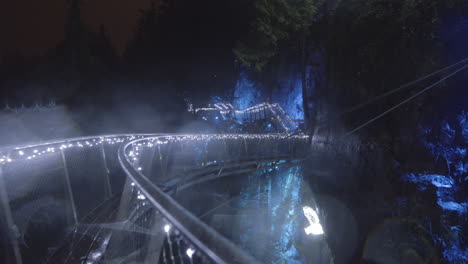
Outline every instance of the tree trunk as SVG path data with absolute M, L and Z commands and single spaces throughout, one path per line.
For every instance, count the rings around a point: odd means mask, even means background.
M 310 135 L 312 130 L 310 122 L 310 116 L 308 106 L 308 102 L 307 81 L 307 56 L 306 47 L 307 41 L 305 33 L 304 32 L 301 42 L 301 74 L 302 96 L 302 100 L 304 116 L 304 122 L 306 129 L 306 133 Z
M 308 85 L 307 74 L 307 66 L 309 62 L 309 58 L 307 50 L 308 46 L 307 37 L 305 31 L 302 38 L 301 47 L 301 76 L 303 105 L 305 126 L 306 126 L 306 134 L 310 136 L 309 139 L 311 141 L 316 127 L 317 107 L 317 102 L 314 102 L 312 109 L 309 109 L 310 98 L 315 101 L 316 101 L 315 96 L 308 94 L 307 83 Z M 314 93 L 314 91 L 311 92 Z

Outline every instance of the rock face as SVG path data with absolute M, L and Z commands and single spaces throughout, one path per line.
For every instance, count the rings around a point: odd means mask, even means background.
M 313 142 L 313 154 L 305 164 L 306 170 L 306 177 L 317 198 L 317 204 L 322 209 L 324 217 L 323 222 L 326 238 L 334 257 L 335 263 L 436 263 L 440 257 L 437 245 L 426 229 L 428 222 L 433 224 L 433 230 L 438 229 L 437 221 L 439 214 L 435 187 L 431 181 L 441 186 L 450 186 L 450 180 L 436 175 L 432 177 L 427 177 L 428 185 L 424 191 L 419 193 L 413 184 L 399 180 L 400 174 L 395 165 L 377 143 L 354 140 L 335 143 L 331 141 L 323 143 Z
M 376 263 L 387 264 L 421 264 L 426 263 L 420 256 L 416 248 L 419 245 L 416 245 L 412 235 L 407 232 L 408 228 L 404 223 L 404 219 L 391 218 L 393 219 L 387 219 L 370 232 L 365 243 L 363 254 L 363 258 L 369 261 L 372 261 Z

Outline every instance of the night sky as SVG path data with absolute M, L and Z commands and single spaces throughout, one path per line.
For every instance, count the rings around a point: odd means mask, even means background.
M 0 56 L 10 53 L 19 53 L 27 56 L 36 55 L 41 55 L 56 44 L 63 39 L 64 25 L 68 12 L 67 6 L 69 2 L 68 0 L 16 0 L 12 1 L 3 1 L 0 4 Z M 139 10 L 147 8 L 152 0 L 88 0 L 82 2 L 82 16 L 86 24 L 92 29 L 97 31 L 100 25 L 104 25 L 107 30 L 114 45 L 119 53 L 123 51 L 128 40 L 131 37 L 138 18 Z

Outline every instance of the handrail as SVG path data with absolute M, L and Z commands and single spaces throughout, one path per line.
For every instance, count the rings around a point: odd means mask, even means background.
M 144 141 L 162 141 L 169 136 L 161 136 L 136 140 L 123 145 L 119 150 L 119 161 L 126 175 L 131 179 L 132 183 L 162 214 L 171 224 L 207 255 L 210 259 L 216 263 L 258 263 L 255 259 L 241 250 L 230 241 L 220 235 L 210 227 L 201 221 L 195 216 L 183 207 L 168 194 L 150 180 L 132 164 L 131 158 L 127 156 L 126 151 L 129 147 Z M 230 137 L 249 138 L 260 138 L 264 137 L 277 139 L 282 138 L 287 139 L 292 136 L 286 134 L 230 135 L 225 135 L 213 134 L 211 135 L 173 135 L 174 138 L 181 138 L 181 140 L 188 140 L 192 137 L 203 137 L 206 139 L 217 139 Z M 301 138 L 307 137 L 303 135 L 294 136 L 292 137 Z
M 127 141 L 127 143 L 119 148 L 118 155 L 118 161 L 124 173 L 147 198 L 156 209 L 161 212 L 166 219 L 201 251 L 213 261 L 217 263 L 257 263 L 257 261 L 196 217 L 184 208 L 167 193 L 158 186 L 152 182 L 133 166 L 124 150 L 133 144 L 147 140 L 155 139 L 164 141 L 168 138 L 176 138 L 189 140 L 192 137 L 198 137 L 204 140 L 234 138 L 244 139 L 248 138 L 253 139 L 286 139 L 297 138 L 302 139 L 306 137 L 305 135 L 271 134 L 258 134 L 254 135 L 242 134 L 225 134 L 197 135 L 175 134 L 123 134 L 121 135 L 110 135 L 81 137 L 62 140 L 56 140 L 43 143 L 6 148 L 2 150 L 1 160 L 3 154 L 7 155 L 9 162 L 31 158 L 27 155 L 38 155 L 52 149 L 51 152 L 60 151 L 64 148 L 75 147 L 86 147 L 85 143 L 89 142 L 91 146 L 113 142 L 123 143 Z M 278 158 L 285 159 L 284 155 Z M 1 163 L 8 162 L 4 159 Z
M 33 144 L 23 145 L 19 145 L 4 146 L 0 147 L 0 153 L 13 150 L 17 150 L 36 147 L 45 146 L 64 143 L 66 142 L 70 142 L 88 140 L 96 139 L 100 138 L 104 138 L 127 137 L 150 137 L 159 135 L 163 135 L 160 133 L 152 133 L 144 134 L 146 133 L 138 134 L 130 134 L 124 133 L 126 134 L 119 134 L 99 135 L 87 136 L 71 138 L 60 139 L 56 139 L 42 142 Z
M 153 184 L 131 165 L 124 152 L 129 144 L 119 149 L 119 160 L 125 173 L 132 181 L 135 185 L 170 223 L 183 234 L 212 260 L 216 263 L 237 263 L 241 264 L 248 263 L 258 263 L 255 259 L 243 252 L 232 243 L 220 235 L 206 224 L 202 222 L 184 208 L 171 197 Z M 208 244 L 214 247 L 207 247 Z
M 229 159 L 223 160 L 224 168 L 213 174 L 213 170 L 198 171 L 191 170 L 192 175 L 178 182 L 185 187 L 212 175 L 227 175 L 235 172 L 252 170 L 251 163 L 263 163 L 262 167 L 256 165 L 256 168 L 266 168 L 271 164 L 265 164 L 272 160 L 284 160 L 285 156 L 276 153 L 286 153 L 291 145 L 300 146 L 294 139 L 304 140 L 307 136 L 302 134 L 296 135 L 288 133 L 273 133 L 271 134 L 210 134 L 206 135 L 168 134 L 122 134 L 87 136 L 68 139 L 61 139 L 17 146 L 8 146 L 0 147 L 0 166 L 17 161 L 24 161 L 37 158 L 42 155 L 58 154 L 65 170 L 65 179 L 69 177 L 67 171 L 64 154 L 66 149 L 73 148 L 100 147 L 102 152 L 102 146 L 106 144 L 115 144 L 119 149 L 117 155 L 119 174 L 126 177 L 127 183 L 135 187 L 138 192 L 144 194 L 146 199 L 155 210 L 159 211 L 166 220 L 188 240 L 195 245 L 204 256 L 217 263 L 257 263 L 257 261 L 230 241 L 219 234 L 212 228 L 200 220 L 177 202 L 170 195 L 161 185 L 156 184 L 143 175 L 141 171 L 137 169 L 126 154 L 126 149 L 133 144 L 147 140 L 155 139 L 163 141 L 173 138 L 190 141 L 194 137 L 200 139 L 205 143 L 212 139 L 239 139 L 249 157 L 244 160 Z M 281 150 L 265 154 L 260 140 L 254 142 L 255 149 L 247 146 L 246 139 L 276 139 L 268 142 L 272 149 Z M 17 234 L 11 234 L 11 239 L 16 242 Z M 68 193 L 74 199 L 68 182 Z M 15 223 L 11 222 L 9 228 L 15 228 Z M 19 256 L 17 262 L 21 264 L 21 256 Z M 3 199 L 5 203 L 9 203 L 8 199 Z M 246 110 L 259 110 L 255 108 Z M 202 166 L 206 169 L 211 167 Z M 124 175 L 119 173 L 124 171 Z M 283 114 L 280 110 L 279 114 Z

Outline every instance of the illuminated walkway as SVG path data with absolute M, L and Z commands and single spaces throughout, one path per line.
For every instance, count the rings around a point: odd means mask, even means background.
M 278 105 L 264 104 L 241 111 L 235 110 L 229 105 L 216 104 L 218 110 L 198 109 L 193 111 L 217 111 L 245 122 L 259 119 L 280 120 L 278 125 L 283 131 L 271 134 L 217 134 L 195 135 L 158 134 L 142 135 L 113 135 L 81 138 L 3 149 L 0 155 L 1 234 L 4 238 L 1 242 L 5 245 L 0 257 L 1 263 L 234 263 L 255 263 L 256 260 L 204 223 L 176 201 L 173 196 L 182 194 L 192 186 L 224 177 L 295 164 L 308 153 L 308 137 L 301 134 L 290 134 L 296 126 Z M 310 223 L 305 232 L 318 233 L 322 232 L 316 213 L 310 208 L 304 208 L 304 214 Z

